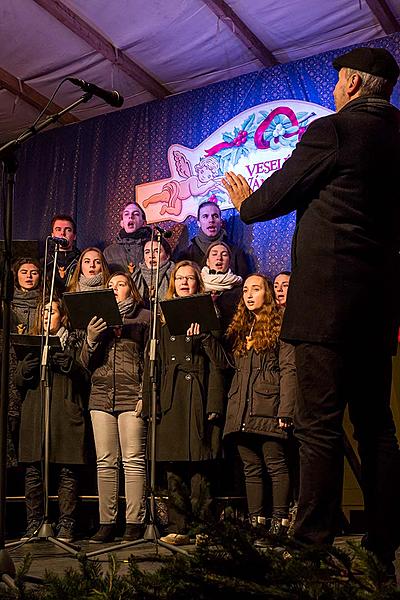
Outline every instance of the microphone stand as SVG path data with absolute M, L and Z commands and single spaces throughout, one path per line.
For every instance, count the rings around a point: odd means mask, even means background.
M 49 474 L 50 452 L 50 431 L 51 397 L 52 386 L 51 381 L 51 375 L 49 367 L 49 343 L 52 305 L 54 297 L 55 280 L 57 265 L 57 260 L 60 247 L 59 243 L 53 240 L 55 244 L 54 257 L 49 297 L 48 302 L 49 308 L 47 320 L 47 328 L 44 327 L 44 314 L 46 307 L 46 285 L 44 284 L 43 289 L 42 308 L 43 312 L 42 323 L 42 347 L 40 371 L 41 387 L 41 402 L 43 414 L 44 431 L 43 448 L 44 452 L 43 459 L 43 488 L 44 510 L 43 522 L 35 538 L 39 540 L 44 539 L 74 555 L 75 555 L 79 547 L 58 540 L 54 535 L 53 527 L 49 519 Z M 46 238 L 46 243 L 44 267 L 44 278 L 47 271 L 48 251 L 48 241 L 54 238 Z
M 118 551 L 144 543 L 152 543 L 156 547 L 161 546 L 173 552 L 182 554 L 188 557 L 188 552 L 183 549 L 165 542 L 161 541 L 155 518 L 156 505 L 155 498 L 156 476 L 156 431 L 157 409 L 157 397 L 158 399 L 156 364 L 157 336 L 157 322 L 159 299 L 159 286 L 160 254 L 161 240 L 165 232 L 159 229 L 154 228 L 152 234 L 152 242 L 151 251 L 153 251 L 153 245 L 154 235 L 157 239 L 157 257 L 154 294 L 151 298 L 151 331 L 149 359 L 150 368 L 151 396 L 150 425 L 150 479 L 149 496 L 150 494 L 149 507 L 146 527 L 142 538 L 137 540 L 119 543 L 105 549 L 96 550 L 85 554 L 85 557 L 92 557 L 107 553 Z
M 6 549 L 5 540 L 6 479 L 7 459 L 7 426 L 9 399 L 9 366 L 11 305 L 13 293 L 12 270 L 12 232 L 13 210 L 15 195 L 15 178 L 18 165 L 15 154 L 17 149 L 26 141 L 51 124 L 57 122 L 59 118 L 82 103 L 89 101 L 92 97 L 92 93 L 85 93 L 82 97 L 62 110 L 50 116 L 41 123 L 28 129 L 16 139 L 12 140 L 0 147 L 0 159 L 3 163 L 6 176 L 6 192 L 3 212 L 4 224 L 4 265 L 1 300 L 2 300 L 3 330 L 0 399 L 0 578 L 8 587 L 16 589 L 14 581 L 16 570 L 10 555 Z

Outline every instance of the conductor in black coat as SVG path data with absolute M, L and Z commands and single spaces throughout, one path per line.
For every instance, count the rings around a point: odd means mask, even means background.
M 332 543 L 336 531 L 342 491 L 343 471 L 342 421 L 344 408 L 348 404 L 362 463 L 363 488 L 368 529 L 366 546 L 377 554 L 391 572 L 395 549 L 399 544 L 399 479 L 400 457 L 390 405 L 391 357 L 398 322 L 399 298 L 399 272 L 400 204 L 397 197 L 400 175 L 400 112 L 388 101 L 399 74 L 399 67 L 391 54 L 384 49 L 358 48 L 336 59 L 333 64 L 340 74 L 334 92 L 337 113 L 315 120 L 309 127 L 293 153 L 282 168 L 253 193 L 243 176 L 228 173 L 224 183 L 244 223 L 270 220 L 297 209 L 297 224 L 292 247 L 292 273 L 281 337 L 294 344 L 300 393 L 295 415 L 295 430 L 300 443 L 301 474 L 299 505 L 295 531 L 296 538 L 312 543 Z M 381 296 L 379 301 L 374 290 L 378 282 Z

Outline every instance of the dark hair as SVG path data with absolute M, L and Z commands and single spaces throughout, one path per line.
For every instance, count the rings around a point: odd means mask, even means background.
M 274 276 L 273 280 L 274 282 L 276 278 L 281 275 L 285 275 L 290 277 L 291 275 L 291 271 L 284 270 L 279 272 Z
M 172 249 L 170 245 L 167 240 L 163 237 L 161 239 L 161 245 L 164 249 L 164 250 L 168 257 L 171 257 L 172 251 Z M 146 240 L 143 246 L 143 252 L 144 250 L 144 246 L 149 242 L 151 242 L 151 239 L 147 239 L 149 240 Z M 155 239 L 153 242 L 154 246 L 158 245 L 157 244 L 157 242 Z
M 229 246 L 226 242 L 220 241 L 215 241 L 210 244 L 206 250 L 204 258 L 204 263 L 209 257 L 210 251 L 216 246 L 223 246 L 227 251 L 229 255 L 230 260 L 231 260 L 232 254 L 231 248 Z
M 146 215 L 144 209 L 138 204 L 134 201 L 130 201 L 132 202 L 127 202 L 123 207 L 120 212 L 120 216 L 122 220 L 123 216 L 123 213 L 125 210 L 127 206 L 132 205 L 136 206 L 140 211 L 142 215 L 144 221 L 146 221 Z
M 35 335 L 41 335 L 43 327 L 43 314 L 45 308 L 49 302 L 49 298 L 46 297 L 44 306 L 43 303 L 43 299 L 40 300 L 37 306 L 35 319 L 32 327 L 28 334 Z M 52 302 L 58 305 L 59 310 L 61 319 L 60 325 L 69 328 L 69 323 L 67 314 L 65 306 L 62 300 L 58 297 L 54 295 Z
M 42 283 L 42 278 L 43 274 L 42 269 L 40 262 L 36 259 L 31 257 L 22 257 L 13 263 L 12 267 L 14 278 L 14 285 L 16 289 L 21 289 L 18 281 L 18 272 L 22 265 L 27 264 L 32 264 L 36 267 L 39 272 L 39 277 L 38 288 L 40 288 Z
M 56 220 L 61 220 L 70 222 L 72 226 L 73 232 L 75 235 L 76 233 L 76 223 L 74 219 L 69 215 L 63 214 L 57 214 L 52 218 L 51 223 L 51 229 L 52 231 Z
M 205 201 L 199 205 L 197 215 L 197 220 L 200 220 L 200 212 L 202 208 L 206 206 L 210 206 L 217 207 L 218 210 L 221 217 L 221 210 L 218 204 L 214 202 L 209 201 Z

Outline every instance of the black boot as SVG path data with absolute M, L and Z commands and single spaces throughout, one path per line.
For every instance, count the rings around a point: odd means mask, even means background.
M 103 543 L 109 543 L 114 541 L 116 531 L 116 527 L 114 523 L 108 524 L 100 524 L 99 529 L 95 535 L 90 538 L 89 542 L 98 544 Z
M 75 519 L 68 517 L 62 517 L 59 521 L 57 529 L 57 539 L 65 543 L 70 543 L 74 541 L 75 537 Z
M 134 541 L 142 537 L 144 532 L 144 525 L 141 523 L 127 523 L 125 529 L 125 530 L 122 541 L 125 542 Z

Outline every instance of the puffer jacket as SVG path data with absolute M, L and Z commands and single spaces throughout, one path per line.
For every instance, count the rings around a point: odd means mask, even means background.
M 136 266 L 143 261 L 143 249 L 144 245 L 151 237 L 151 229 L 147 225 L 138 229 L 131 237 L 124 236 L 124 229 L 117 235 L 115 243 L 108 246 L 104 249 L 104 256 L 109 266 L 111 272 L 122 271 L 128 271 L 130 265 Z
M 296 398 L 297 385 L 294 352 L 294 347 L 284 342 L 280 342 L 276 350 L 261 353 L 257 353 L 254 349 L 249 350 L 245 356 L 234 359 L 236 368 L 228 397 L 228 402 L 224 432 L 224 436 L 241 431 L 252 433 L 269 435 L 286 439 L 287 433 L 279 427 L 278 421 L 279 417 L 292 417 Z
M 136 409 L 137 401 L 141 398 L 142 388 L 144 348 L 147 342 L 149 330 L 150 312 L 136 304 L 130 314 L 124 317 L 122 328 L 109 328 L 92 346 L 85 340 L 81 354 L 81 361 L 89 370 L 92 374 L 92 385 L 89 403 L 89 410 L 100 410 L 112 413 Z

